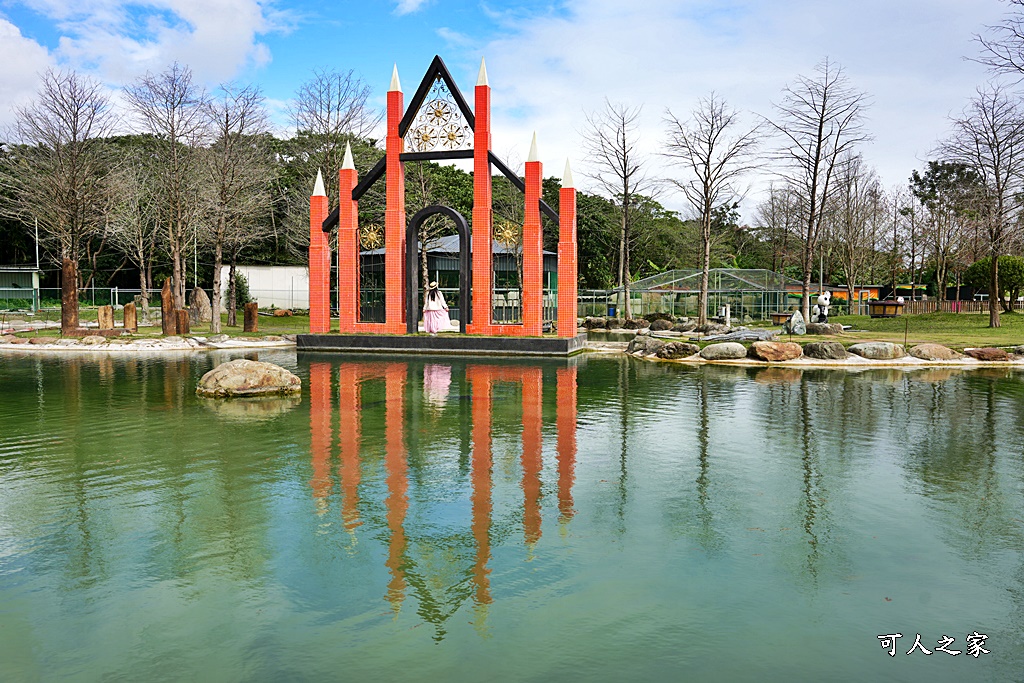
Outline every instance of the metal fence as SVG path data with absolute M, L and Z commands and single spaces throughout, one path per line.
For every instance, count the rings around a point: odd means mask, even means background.
M 772 313 L 781 312 L 799 307 L 800 295 L 782 291 L 764 291 L 742 290 L 738 291 L 708 291 L 707 315 L 714 316 L 724 305 L 729 305 L 733 319 L 742 319 L 745 315 L 753 320 L 770 320 Z M 630 313 L 635 319 L 653 313 L 662 313 L 677 317 L 698 316 L 698 293 L 642 290 L 630 290 Z M 613 316 L 624 317 L 625 296 L 621 290 L 580 290 L 578 296 L 578 317 Z

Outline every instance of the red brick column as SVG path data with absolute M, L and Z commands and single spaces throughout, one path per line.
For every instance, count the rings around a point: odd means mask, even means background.
M 330 253 L 328 237 L 322 230 L 322 224 L 328 214 L 328 197 L 323 194 L 314 194 L 310 199 L 310 231 L 309 264 L 310 333 L 328 333 L 330 329 Z M 323 186 L 318 173 L 318 190 Z
M 385 241 L 385 329 L 387 333 L 400 334 L 405 333 L 405 233 L 406 227 L 404 166 L 399 158 L 403 148 L 403 141 L 399 134 L 399 125 L 404 113 L 404 95 L 397 85 L 397 69 L 392 88 L 387 94 L 386 175 Z
M 493 295 L 492 266 L 492 183 L 490 163 L 488 157 L 491 146 L 491 115 L 490 111 L 491 91 L 484 73 L 475 89 L 474 172 L 474 195 L 472 219 L 471 257 L 472 265 L 472 319 L 466 331 L 472 334 L 491 334 L 492 301 Z
M 359 307 L 359 266 L 358 207 L 356 202 L 352 200 L 352 191 L 358 182 L 358 174 L 354 168 L 342 168 L 339 172 L 339 214 L 338 237 L 339 285 L 339 333 L 355 333 Z
M 560 191 L 559 218 L 558 271 L 558 336 L 563 337 L 573 337 L 577 335 L 578 289 L 578 264 L 576 212 L 576 189 L 571 187 L 562 187 Z
M 536 160 L 532 160 L 525 163 L 525 208 L 523 232 L 523 334 L 527 336 L 538 336 L 542 334 L 543 259 L 542 250 L 542 233 L 539 204 L 541 197 L 542 163 Z

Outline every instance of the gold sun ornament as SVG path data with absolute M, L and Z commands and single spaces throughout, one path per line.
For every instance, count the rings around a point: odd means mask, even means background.
M 456 124 L 448 124 L 442 128 L 440 137 L 442 146 L 449 149 L 457 149 L 463 146 L 466 139 L 466 131 L 463 127 Z
M 495 224 L 493 235 L 496 241 L 507 248 L 510 248 L 518 244 L 521 232 L 521 227 L 517 224 L 507 221 L 500 221 Z
M 380 226 L 376 224 L 368 224 L 360 227 L 360 245 L 363 250 L 374 250 L 382 247 L 384 243 L 384 239 L 383 232 Z
M 424 107 L 424 109 L 428 123 L 434 126 L 442 126 L 450 122 L 452 115 L 452 109 L 449 103 L 439 99 L 435 99 L 427 103 Z

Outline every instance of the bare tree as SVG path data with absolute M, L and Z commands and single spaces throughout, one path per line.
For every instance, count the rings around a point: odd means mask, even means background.
M 636 195 L 648 192 L 654 187 L 644 171 L 645 160 L 636 148 L 639 137 L 638 122 L 642 107 L 630 108 L 623 104 L 612 103 L 606 99 L 604 109 L 586 115 L 585 148 L 592 161 L 592 166 L 588 175 L 602 187 L 618 210 L 620 215 L 618 274 L 617 286 L 622 289 L 624 297 L 623 313 L 627 319 L 632 317 L 630 294 L 630 252 L 636 220 L 634 203 Z
M 263 137 L 268 127 L 263 95 L 256 86 L 221 85 L 216 95 L 206 106 L 208 125 L 214 140 L 204 154 L 205 168 L 204 199 L 211 225 L 204 235 L 204 241 L 213 247 L 214 261 L 212 284 L 213 315 L 211 319 L 211 332 L 220 333 L 221 279 L 225 244 L 229 242 L 238 247 L 240 242 L 250 245 L 255 233 L 248 227 L 267 212 L 271 199 L 269 191 L 272 173 Z
M 754 219 L 756 230 L 762 240 L 769 243 L 771 271 L 782 272 L 792 257 L 791 243 L 795 243 L 795 236 L 799 231 L 799 219 L 800 209 L 796 194 L 787 184 L 773 185 L 769 189 L 767 197 L 757 206 Z
M 325 189 L 332 202 L 336 201 L 338 172 L 343 164 L 346 142 L 353 143 L 354 162 L 361 173 L 373 166 L 381 154 L 365 159 L 355 140 L 370 136 L 381 119 L 381 113 L 369 106 L 370 88 L 353 70 L 315 69 L 311 78 L 299 85 L 290 112 L 297 133 L 288 146 L 291 157 L 287 160 L 300 182 L 287 188 L 282 199 L 288 207 L 283 229 L 288 249 L 298 257 L 306 258 L 308 251 L 308 218 L 309 184 L 320 169 L 325 179 Z
M 700 226 L 701 242 L 701 275 L 698 306 L 698 325 L 705 325 L 707 321 L 708 285 L 711 252 L 713 216 L 716 209 L 736 205 L 744 193 L 737 185 L 741 178 L 758 166 L 754 154 L 759 143 L 762 126 L 742 127 L 737 112 L 713 92 L 709 96 L 701 99 L 691 113 L 691 119 L 683 123 L 668 110 L 666 120 L 668 135 L 665 155 L 685 170 L 686 179 L 669 179 L 670 183 L 680 191 L 697 214 Z
M 982 218 L 986 228 L 989 255 L 991 259 L 989 290 L 989 327 L 1000 327 L 998 264 L 998 257 L 1004 254 L 1012 232 L 1017 226 L 1021 207 L 1017 198 L 1024 189 L 1024 113 L 1019 104 L 1019 99 L 997 83 L 991 83 L 979 89 L 960 117 L 953 120 L 953 134 L 939 146 L 942 153 L 947 160 L 966 164 L 977 173 L 985 189 L 986 199 Z
M 776 105 L 778 119 L 767 122 L 782 138 L 783 144 L 775 156 L 785 166 L 784 177 L 798 195 L 803 212 L 800 229 L 802 242 L 801 268 L 803 272 L 802 295 L 802 311 L 805 318 L 809 316 L 811 283 L 813 275 L 814 259 L 822 229 L 825 207 L 832 190 L 832 180 L 838 159 L 871 137 L 863 129 L 863 113 L 868 95 L 851 87 L 841 67 L 827 59 L 817 66 L 813 77 L 799 76 L 794 84 L 785 88 L 781 102 Z
M 111 213 L 110 236 L 114 247 L 124 253 L 127 259 L 139 269 L 139 284 L 144 311 L 149 309 L 149 288 L 152 283 L 152 263 L 155 255 L 158 236 L 161 228 L 159 221 L 158 200 L 152 184 L 153 174 L 145 168 L 146 161 L 142 154 L 132 151 L 123 161 L 113 178 L 113 191 L 118 200 Z
M 975 35 L 974 39 L 982 47 L 982 54 L 976 61 L 988 66 L 995 72 L 1024 76 L 1024 0 L 1007 0 L 1011 10 L 1008 16 L 999 24 L 987 27 L 988 36 Z
M 2 205 L 4 214 L 29 225 L 37 221 L 48 249 L 58 254 L 62 265 L 62 332 L 78 328 L 78 268 L 82 250 L 90 237 L 103 229 L 109 202 L 108 176 L 110 167 L 102 140 L 115 125 L 108 97 L 102 85 L 73 71 L 51 70 L 44 73 L 36 100 L 15 110 L 16 121 L 9 135 L 18 143 L 9 146 L 0 178 L 6 199 Z
M 167 231 L 167 246 L 172 264 L 172 275 L 176 308 L 185 308 L 185 250 L 194 230 L 200 209 L 198 194 L 200 179 L 199 150 L 207 138 L 207 120 L 204 114 L 208 98 L 204 90 L 193 82 L 192 71 L 186 66 L 175 63 L 160 74 L 148 73 L 124 89 L 125 96 L 140 122 L 141 128 L 156 138 L 155 182 L 162 200 L 161 221 Z
M 841 159 L 836 171 L 836 191 L 833 196 L 830 208 L 832 233 L 847 286 L 848 303 L 852 308 L 855 298 L 855 290 L 874 255 L 875 242 L 873 238 L 876 231 L 873 219 L 877 216 L 876 209 L 879 196 L 882 192 L 881 184 L 874 169 L 867 167 L 860 155 L 849 155 Z

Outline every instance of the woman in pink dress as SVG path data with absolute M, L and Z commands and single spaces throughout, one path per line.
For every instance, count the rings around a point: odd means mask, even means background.
M 438 331 L 447 330 L 451 325 L 448 313 L 448 307 L 438 287 L 438 283 L 435 281 L 430 283 L 426 293 L 423 310 L 424 330 L 432 336 L 436 336 Z

